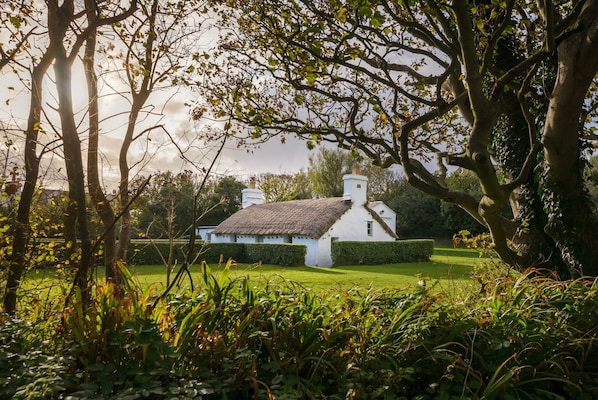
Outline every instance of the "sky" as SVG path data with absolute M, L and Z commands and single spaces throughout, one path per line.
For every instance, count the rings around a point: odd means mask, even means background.
M 140 121 L 138 131 L 153 124 L 162 124 L 178 145 L 173 145 L 163 130 L 153 131 L 148 137 L 149 141 L 141 140 L 130 150 L 129 164 L 134 166 L 135 173 L 146 175 L 160 171 L 178 172 L 187 169 L 193 171 L 208 167 L 214 156 L 216 143 L 202 142 L 202 130 L 212 124 L 207 120 L 198 124 L 191 121 L 187 104 L 193 100 L 193 94 L 177 90 L 170 94 L 158 93 L 148 103 L 156 114 Z M 214 176 L 232 175 L 243 181 L 247 181 L 253 176 L 265 173 L 292 173 L 307 169 L 309 156 L 317 151 L 308 150 L 304 142 L 288 136 L 284 145 L 276 138 L 253 148 L 239 148 L 234 140 L 229 140 L 215 165 Z M 5 74 L 0 81 L 0 111 L 0 126 L 10 128 L 0 143 L 0 155 L 4 160 L 7 154 L 13 163 L 23 165 L 22 142 L 29 106 L 29 91 L 19 89 L 19 83 L 16 77 Z M 119 179 L 118 156 L 124 133 L 126 115 L 117 115 L 128 106 L 122 99 L 114 96 L 103 98 L 100 103 L 100 115 L 105 116 L 115 116 L 103 123 L 100 139 L 102 170 L 107 191 L 115 188 Z M 55 188 L 64 185 L 64 171 L 60 149 L 56 154 L 48 154 L 43 160 L 47 171 L 46 184 Z M 75 110 L 84 110 L 85 99 L 79 91 L 74 90 Z M 52 91 L 48 89 L 45 101 L 50 108 L 57 106 Z M 42 140 L 56 137 L 51 127 L 46 126 L 47 134 L 42 136 Z M 9 151 L 5 143 L 7 138 L 14 142 Z M 85 114 L 77 114 L 77 121 L 85 121 Z M 82 147 L 86 149 L 86 137 L 82 135 Z M 79 87 L 85 83 L 80 80 L 73 87 Z M 182 159 L 181 150 L 189 161 Z
M 146 175 L 160 171 L 178 172 L 187 169 L 195 171 L 208 167 L 214 156 L 216 144 L 202 141 L 202 130 L 214 124 L 204 120 L 199 124 L 191 121 L 187 104 L 194 101 L 193 93 L 178 89 L 168 93 L 160 92 L 149 99 L 148 107 L 152 109 L 152 115 L 141 120 L 137 127 L 138 131 L 151 125 L 162 124 L 178 145 L 174 146 L 163 130 L 156 130 L 149 134 L 148 140 L 140 140 L 131 150 L 128 163 L 134 167 L 134 173 Z M 253 176 L 265 173 L 294 173 L 307 168 L 309 155 L 315 152 L 307 149 L 304 142 L 288 136 L 286 144 L 281 144 L 279 139 L 273 139 L 254 148 L 239 148 L 234 140 L 229 140 L 224 150 L 215 165 L 214 176 L 232 175 L 243 181 L 247 181 Z M 0 145 L 0 157 L 16 165 L 23 166 L 23 130 L 26 126 L 29 104 L 29 91 L 22 88 L 16 76 L 5 72 L 0 80 L 0 127 L 5 128 Z M 115 189 L 119 178 L 118 157 L 125 129 L 126 116 L 121 113 L 128 108 L 128 103 L 116 95 L 100 99 L 100 113 L 103 118 L 112 117 L 102 123 L 102 132 L 100 137 L 101 159 L 105 190 Z M 43 170 L 48 172 L 44 184 L 53 188 L 63 188 L 66 184 L 61 149 L 54 154 L 49 154 L 42 159 L 44 166 Z M 81 131 L 84 132 L 86 116 L 83 112 L 86 102 L 86 89 L 81 91 L 85 84 L 80 72 L 73 89 L 74 108 L 77 113 L 77 121 L 81 121 Z M 44 94 L 49 117 L 59 126 L 52 109 L 58 106 L 50 84 Z M 52 127 L 45 123 L 46 134 L 40 135 L 43 142 L 57 137 Z M 84 133 L 81 137 L 83 149 L 88 145 Z M 6 145 L 7 139 L 15 142 L 9 149 Z M 181 150 L 189 161 L 182 159 Z
M 146 175 L 159 171 L 200 170 L 209 165 L 212 160 L 216 143 L 207 143 L 201 139 L 206 128 L 216 124 L 208 121 L 192 122 L 189 113 L 189 105 L 198 100 L 192 91 L 179 88 L 170 88 L 154 93 L 148 101 L 147 114 L 136 125 L 137 132 L 154 125 L 163 125 L 165 130 L 154 130 L 145 138 L 140 140 L 131 148 L 129 161 L 134 173 Z M 264 173 L 294 173 L 307 168 L 309 155 L 315 152 L 307 149 L 304 143 L 289 136 L 285 145 L 276 138 L 253 149 L 238 148 L 233 140 L 229 142 L 215 165 L 215 175 L 233 175 L 242 180 L 248 180 L 252 176 Z M 105 94 L 100 99 L 101 134 L 100 138 L 101 160 L 105 187 L 108 191 L 116 186 L 119 178 L 118 157 L 125 129 L 129 102 L 125 97 L 113 94 L 127 88 L 120 76 L 108 73 L 100 84 L 100 91 Z M 28 114 L 30 92 L 21 81 L 29 78 L 27 72 L 21 71 L 18 75 L 11 72 L 10 68 L 4 68 L 0 73 L 0 133 L 5 136 L 0 141 L 0 157 L 16 165 L 23 165 L 23 134 Z M 85 113 L 87 102 L 87 90 L 81 65 L 78 61 L 73 67 L 73 100 L 76 119 L 79 123 L 83 150 L 88 146 L 85 135 L 87 117 Z M 59 122 L 56 115 L 57 101 L 53 83 L 52 69 L 50 69 L 46 81 L 44 93 L 44 105 L 49 123 L 44 122 L 42 127 L 47 132 L 41 135 L 41 145 L 57 138 L 59 133 Z M 62 160 L 64 156 L 59 148 L 55 153 L 44 157 L 42 163 L 47 174 L 45 184 L 54 187 L 63 185 L 66 179 Z M 97 68 L 106 72 L 115 66 L 109 62 Z M 0 31 L 0 43 L 7 43 L 7 36 Z M 11 146 L 5 146 L 8 139 L 15 143 Z M 173 138 L 176 146 L 171 143 L 166 132 Z M 184 150 L 184 157 L 179 153 Z

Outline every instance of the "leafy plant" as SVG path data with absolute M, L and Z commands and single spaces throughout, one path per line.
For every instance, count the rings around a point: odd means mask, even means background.
M 69 345 L 69 353 L 73 360 L 77 378 L 69 389 L 73 398 L 87 398 L 97 396 L 107 396 L 134 388 L 139 388 L 149 395 L 162 394 L 161 379 L 169 375 L 175 354 L 163 339 L 162 334 L 152 316 L 152 310 L 149 306 L 151 290 L 141 295 L 125 265 L 119 264 L 120 273 L 124 280 L 120 287 L 110 281 L 95 287 L 91 306 L 85 308 L 80 292 L 76 291 L 72 305 L 64 310 L 63 319 Z
M 527 274 L 497 273 L 478 267 L 472 282 L 479 282 L 478 293 L 445 293 L 432 284 L 401 290 L 356 287 L 347 291 L 330 290 L 316 293 L 296 283 L 275 277 L 255 287 L 247 276 L 229 277 L 235 262 L 229 260 L 216 275 L 205 262 L 201 266 L 200 282 L 194 293 L 171 294 L 151 308 L 151 291 L 142 294 L 125 268 L 126 286 L 121 292 L 110 282 L 95 287 L 92 305 L 86 309 L 76 302 L 61 314 L 48 314 L 48 320 L 35 323 L 5 319 L 0 327 L 0 384 L 0 397 L 15 398 L 183 399 L 190 398 L 215 399 L 386 399 L 393 398 L 441 399 L 514 398 L 539 399 L 591 399 L 598 393 L 598 356 L 595 343 L 598 332 L 598 287 L 593 280 L 581 279 L 558 283 L 531 269 Z M 494 270 L 495 263 L 484 267 Z

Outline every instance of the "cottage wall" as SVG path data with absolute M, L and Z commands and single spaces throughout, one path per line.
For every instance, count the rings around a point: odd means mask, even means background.
M 235 241 L 234 238 L 235 235 L 231 234 L 212 234 L 211 237 L 211 242 L 214 243 L 231 243 Z
M 328 267 L 332 266 L 331 248 L 333 241 L 395 241 L 395 238 L 388 233 L 372 216 L 364 207 L 354 207 L 349 210 L 336 222 L 332 226 L 318 241 L 318 256 L 317 265 L 321 267 Z
M 334 237 L 327 233 L 318 240 L 317 247 L 317 261 L 316 265 L 320 267 L 332 267 L 331 247 L 331 243 L 338 239 Z
M 341 241 L 393 241 L 395 240 L 372 216 L 364 207 L 353 207 L 338 220 L 335 222 L 327 233 Z M 370 224 L 372 230 L 368 231 L 368 223 Z
M 286 235 L 267 235 L 263 236 L 263 243 L 288 243 L 288 236 Z
M 383 221 L 391 228 L 394 233 L 396 233 L 396 213 L 392 209 L 382 202 L 378 201 L 379 202 L 370 203 L 369 208 L 378 214 Z
M 197 238 L 198 238 L 205 242 L 211 242 L 212 240 L 212 233 L 216 227 L 217 226 L 201 226 L 197 228 L 195 233 Z
M 320 253 L 319 244 L 320 241 L 317 239 L 310 238 L 306 236 L 292 236 L 292 243 L 295 244 L 305 245 L 307 248 L 305 260 L 305 264 L 309 266 L 320 266 L 318 257 Z
M 236 235 L 236 242 L 239 243 L 255 243 L 259 242 L 259 240 L 258 236 L 254 235 Z

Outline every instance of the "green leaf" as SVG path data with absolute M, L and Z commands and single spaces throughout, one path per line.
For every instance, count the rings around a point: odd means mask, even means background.
M 371 18 L 371 26 L 375 28 L 378 28 L 385 22 L 385 18 L 380 13 L 376 12 Z
M 478 18 L 475 19 L 475 24 L 478 29 L 483 32 L 484 32 L 484 29 L 485 25 L 483 20 Z
M 21 26 L 22 21 L 20 16 L 15 16 L 13 15 L 9 17 L 10 22 L 15 28 L 19 29 Z
M 343 23 L 346 23 L 347 19 L 348 12 L 347 7 L 343 6 L 337 11 L 336 18 L 339 22 Z
M 366 6 L 362 6 L 358 8 L 358 13 L 357 13 L 359 17 L 371 17 L 373 13 L 372 9 L 370 7 Z

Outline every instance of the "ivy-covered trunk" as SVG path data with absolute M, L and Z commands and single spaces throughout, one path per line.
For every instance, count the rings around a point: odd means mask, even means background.
M 587 275 L 598 276 L 598 221 L 584 188 L 582 169 L 579 133 L 583 123 L 583 110 L 586 93 L 598 71 L 598 3 L 590 2 L 581 13 L 579 29 L 564 39 L 558 46 L 558 65 L 556 81 L 550 99 L 542 140 L 544 147 L 544 164 L 542 180 L 544 206 L 548 213 L 548 221 L 545 230 L 556 242 L 562 260 L 566 265 L 571 276 Z

